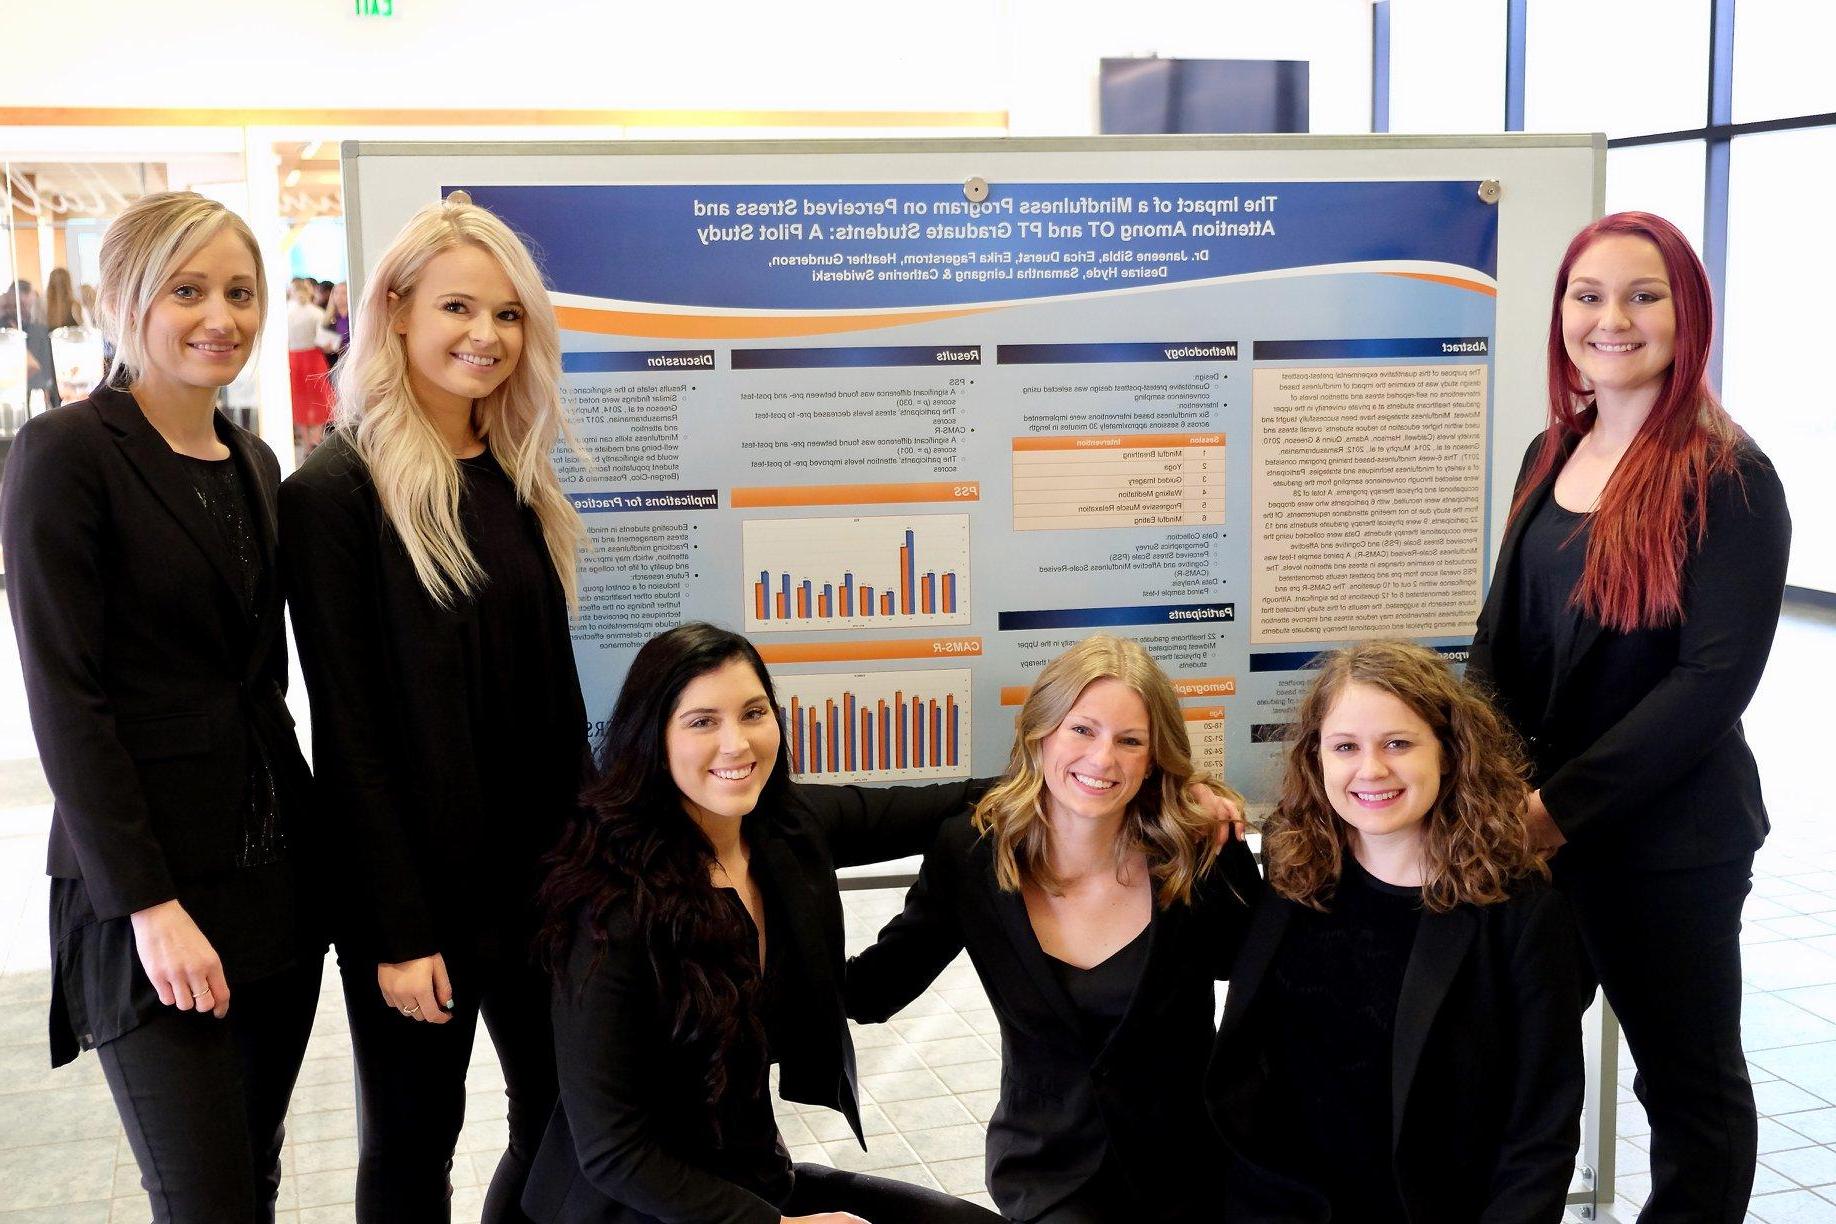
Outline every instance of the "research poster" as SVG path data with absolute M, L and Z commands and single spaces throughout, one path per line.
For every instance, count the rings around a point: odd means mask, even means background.
M 1468 644 L 1485 577 L 1498 217 L 1475 181 L 1031 182 L 900 182 L 595 185 L 452 182 L 529 238 L 557 295 L 567 398 L 582 450 L 561 457 L 564 485 L 589 527 L 575 643 L 590 716 L 605 717 L 635 650 L 656 630 L 693 618 L 746 632 L 771 663 L 794 769 L 808 781 L 927 781 L 1000 771 L 1022 699 L 1041 666 L 1067 646 L 1100 629 L 1144 641 L 1176 682 L 1196 756 L 1258 801 L 1271 800 L 1283 729 L 1316 652 L 1358 637 L 1406 635 L 1457 654 Z

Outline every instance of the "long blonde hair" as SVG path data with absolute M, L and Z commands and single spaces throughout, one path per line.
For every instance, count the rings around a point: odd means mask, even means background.
M 992 837 L 997 883 L 1010 892 L 1029 884 L 1059 894 L 1064 886 L 1048 862 L 1050 831 L 1044 808 L 1045 781 L 1040 762 L 1042 741 L 1059 727 L 1087 686 L 1105 678 L 1118 681 L 1141 698 L 1149 715 L 1150 772 L 1128 809 L 1114 848 L 1117 868 L 1136 850 L 1145 852 L 1160 908 L 1186 901 L 1219 852 L 1213 820 L 1189 797 L 1188 786 L 1197 782 L 1241 803 L 1235 792 L 1193 766 L 1183 715 L 1171 683 L 1147 650 L 1135 640 L 1097 633 L 1068 649 L 1044 668 L 1022 707 L 1007 770 L 975 808 L 974 827 Z
M 446 606 L 476 591 L 484 575 L 464 536 L 460 515 L 462 481 L 459 465 L 411 390 L 405 339 L 391 327 L 398 312 L 407 309 L 428 261 L 460 244 L 476 246 L 496 258 L 524 307 L 522 355 L 508 379 L 474 407 L 477 432 L 513 482 L 518 501 L 534 510 L 552 563 L 572 606 L 576 597 L 576 554 L 584 531 L 576 512 L 560 488 L 550 455 L 559 440 L 573 440 L 560 403 L 560 334 L 540 271 L 522 241 L 495 215 L 470 203 L 451 200 L 427 206 L 410 219 L 374 267 L 352 322 L 349 351 L 336 368 L 336 421 L 368 468 L 384 512 L 402 542 L 424 588 L 436 602 Z
M 227 228 L 247 246 L 253 259 L 258 320 L 265 321 L 268 298 L 264 264 L 256 239 L 245 221 L 218 202 L 191 192 L 160 192 L 135 200 L 109 225 L 100 248 L 97 311 L 101 328 L 115 345 L 113 359 L 105 374 L 106 385 L 122 389 L 135 383 L 146 372 L 145 329 L 148 313 L 175 267 Z

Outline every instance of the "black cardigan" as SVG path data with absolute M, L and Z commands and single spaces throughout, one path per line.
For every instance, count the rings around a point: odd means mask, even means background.
M 706 1087 L 672 1055 L 653 972 L 626 910 L 614 909 L 603 945 L 577 936 L 555 981 L 552 1006 L 561 1097 L 532 1168 L 523 1201 L 524 1211 L 547 1224 L 777 1224 L 778 1206 L 709 1171 L 694 1122 Z M 794 976 L 783 991 L 787 1045 L 772 1052 L 780 1067 L 779 1096 L 842 1111 L 861 1140 L 855 1056 L 843 1009 L 844 928 L 836 868 L 916 854 L 929 842 L 942 818 L 961 809 L 978 783 L 957 783 L 931 787 L 878 789 L 791 784 L 783 810 L 760 820 L 751 839 L 751 869 L 787 916 L 789 929 L 766 932 Z
M 29 420 L 13 443 L 3 483 L 0 532 L 8 563 L 8 593 L 35 736 L 54 797 L 47 874 L 81 882 L 98 919 L 106 922 L 176 897 L 182 903 L 236 868 L 243 835 L 242 811 L 257 742 L 270 763 L 291 858 L 304 870 L 311 847 L 310 781 L 284 700 L 287 666 L 276 556 L 277 462 L 262 441 L 218 415 L 214 425 L 244 476 L 262 563 L 271 576 L 258 606 L 246 609 L 224 557 L 218 527 L 208 518 L 183 465 L 128 392 L 98 387 L 88 398 Z M 54 1057 L 74 1057 L 75 1049 L 54 1022 Z
M 1504 903 L 1423 914 L 1398 998 L 1392 1054 L 1393 1165 L 1400 1196 L 1411 1224 L 1554 1224 L 1561 1219 L 1578 1143 L 1584 1079 L 1573 919 L 1562 895 L 1539 885 Z M 1205 1089 L 1210 1111 L 1233 1156 L 1224 1180 L 1224 1218 L 1249 1224 L 1326 1224 L 1328 1207 L 1324 1197 L 1273 1172 L 1268 1154 L 1283 1141 L 1254 1110 L 1260 1089 L 1271 1073 L 1265 1043 L 1258 1041 L 1258 994 L 1298 904 L 1270 894 L 1259 907 L 1235 969 Z
M 1147 963 L 1122 1021 L 1101 1049 L 1091 1049 L 1078 1014 L 1037 941 L 1021 893 L 1002 891 L 996 882 L 991 840 L 979 835 L 964 812 L 943 827 L 900 914 L 881 931 L 875 944 L 848 962 L 848 1013 L 857 1021 L 881 1022 L 914 1000 L 965 946 L 1001 1023 L 1002 1092 L 986 1134 L 987 1185 L 1004 1215 L 1022 1220 L 1035 1218 L 1082 1187 L 1112 1152 L 1140 1198 L 1143 1222 L 1197 1211 L 1222 1153 L 1205 1118 L 1198 1077 L 1214 1038 L 1215 981 L 1226 977 L 1263 884 L 1247 846 L 1232 840 L 1198 886 L 1192 903 L 1153 909 Z
M 539 882 L 538 864 L 486 862 L 486 819 L 533 821 L 527 842 L 552 847 L 576 801 L 586 758 L 586 722 L 558 578 L 548 569 L 556 592 L 549 654 L 563 665 L 548 681 L 554 700 L 528 717 L 543 721 L 548 752 L 525 763 L 529 804 L 519 813 L 486 813 L 476 760 L 494 747 L 478 741 L 472 722 L 480 681 L 463 646 L 473 600 L 442 608 L 428 596 L 377 498 L 366 467 L 345 434 L 334 434 L 282 485 L 279 498 L 288 602 L 313 710 L 314 763 L 327 829 L 338 839 L 345 906 L 337 936 L 341 946 L 382 964 L 464 949 L 473 931 L 476 881 L 514 871 L 525 875 L 531 895 Z
M 1745 441 L 1739 449 L 1737 476 L 1718 478 L 1710 485 L 1705 538 L 1692 550 L 1683 574 L 1682 625 L 1619 633 L 1585 617 L 1562 661 L 1546 708 L 1529 709 L 1516 670 L 1516 557 L 1526 525 L 1553 490 L 1554 473 L 1538 486 L 1506 532 L 1488 599 L 1478 620 L 1467 675 L 1494 690 L 1501 707 L 1527 739 L 1544 804 L 1571 844 L 1562 856 L 1600 856 L 1648 871 L 1687 868 L 1727 861 L 1757 850 L 1769 828 L 1756 765 L 1739 721 L 1763 674 L 1780 611 L 1792 527 L 1780 482 L 1765 454 Z M 1540 435 L 1525 454 L 1519 487 L 1542 443 Z

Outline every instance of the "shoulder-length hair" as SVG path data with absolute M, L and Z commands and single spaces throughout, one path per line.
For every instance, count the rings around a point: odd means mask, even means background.
M 584 531 L 577 514 L 561 490 L 550 456 L 558 440 L 572 437 L 561 405 L 559 332 L 547 290 L 526 245 L 501 221 L 483 208 L 451 200 L 427 206 L 410 219 L 374 267 L 352 320 L 349 349 L 336 368 L 336 420 L 366 464 L 388 522 L 399 537 L 424 589 L 436 602 L 446 606 L 473 593 L 484 576 L 464 536 L 460 515 L 462 481 L 459 464 L 411 391 L 405 339 L 391 327 L 399 312 L 408 309 L 427 263 L 437 255 L 462 245 L 477 246 L 498 261 L 524 308 L 522 353 L 511 375 L 487 397 L 474 403 L 475 428 L 513 483 L 518 501 L 536 513 L 551 561 L 571 604 L 575 598 L 576 553 Z
M 1196 781 L 1240 802 L 1234 790 L 1194 767 L 1183 716 L 1171 683 L 1147 650 L 1136 641 L 1097 633 L 1065 651 L 1043 669 L 1022 707 L 1006 772 L 978 804 L 973 817 L 977 830 L 991 837 L 998 886 L 1010 892 L 1031 885 L 1052 893 L 1062 893 L 1063 883 L 1050 866 L 1050 828 L 1045 814 L 1046 786 L 1041 764 L 1042 742 L 1061 725 L 1086 687 L 1100 680 L 1116 680 L 1140 697 L 1148 713 L 1151 766 L 1140 790 L 1128 807 L 1113 851 L 1118 871 L 1132 852 L 1145 851 L 1160 908 L 1186 901 L 1218 854 L 1215 822 L 1191 800 L 1187 787 Z
M 257 241 L 245 221 L 218 202 L 192 192 L 162 192 L 142 197 L 129 205 L 109 226 L 99 248 L 98 324 L 114 345 L 114 354 L 103 381 L 112 388 L 127 388 L 142 377 L 146 368 L 145 330 L 148 314 L 166 282 L 180 263 L 226 229 L 245 244 L 253 259 L 258 320 L 265 323 L 268 299 L 265 267 Z
M 683 692 L 693 680 L 737 660 L 752 668 L 776 714 L 774 685 L 756 648 L 743 636 L 705 623 L 688 623 L 655 636 L 641 648 L 631 665 L 597 750 L 598 777 L 583 790 L 580 807 L 550 859 L 551 869 L 538 897 L 543 923 L 537 950 L 551 970 L 559 972 L 583 916 L 602 954 L 612 907 L 626 906 L 657 980 L 662 1011 L 670 1024 L 672 1040 L 698 1061 L 711 1106 L 724 1095 L 736 1074 L 762 1079 L 765 1073 L 759 1008 L 757 953 L 710 881 L 714 850 L 686 810 L 669 768 L 666 731 Z M 781 735 L 778 753 L 748 825 L 779 809 L 788 786 L 790 760 Z
M 1279 801 L 1264 827 L 1266 869 L 1270 887 L 1281 896 L 1322 911 L 1335 890 L 1349 846 L 1349 825 L 1335 813 L 1323 785 L 1320 727 L 1349 684 L 1368 685 L 1395 697 L 1425 722 L 1438 739 L 1443 771 L 1440 792 L 1426 819 L 1423 903 L 1432 912 L 1444 912 L 1462 903 L 1483 905 L 1503 901 L 1521 879 L 1548 877 L 1548 867 L 1531 847 L 1525 820 L 1527 766 L 1520 740 L 1478 689 L 1457 678 L 1441 655 L 1411 642 L 1374 639 L 1325 654 L 1299 709 Z
M 1700 545 L 1706 530 L 1707 490 L 1716 476 L 1737 475 L 1736 451 L 1743 434 L 1721 406 L 1706 377 L 1715 318 L 1708 275 L 1684 236 L 1668 220 L 1645 212 L 1620 212 L 1593 222 L 1573 238 L 1557 270 L 1546 351 L 1550 419 L 1544 440 L 1512 502 L 1510 519 L 1523 512 L 1532 491 L 1557 468 L 1594 422 L 1593 394 L 1568 356 L 1562 329 L 1562 310 L 1573 265 L 1596 240 L 1617 234 L 1651 241 L 1663 259 L 1675 316 L 1674 356 L 1657 399 L 1602 492 L 1591 522 L 1582 575 L 1571 603 L 1606 626 L 1621 632 L 1678 623 L 1682 618 L 1682 571 L 1692 548 Z
M 47 278 L 45 293 L 45 326 L 51 331 L 78 325 L 80 320 L 70 274 L 67 268 L 57 267 L 52 270 Z

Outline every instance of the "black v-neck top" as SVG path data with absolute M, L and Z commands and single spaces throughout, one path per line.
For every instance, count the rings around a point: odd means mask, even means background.
M 1113 1033 L 1125 1014 L 1147 962 L 1152 924 L 1151 919 L 1133 939 L 1097 965 L 1087 968 L 1074 966 L 1047 953 L 1046 959 L 1055 977 L 1070 999 L 1082 1023 L 1086 1040 L 1093 1049 L 1100 1049 Z
M 1517 657 L 1513 664 L 1519 680 L 1515 706 L 1526 735 L 1538 735 L 1558 673 L 1583 622 L 1584 614 L 1570 603 L 1582 577 L 1591 526 L 1591 514 L 1568 510 L 1557 504 L 1552 490 L 1526 523 L 1516 558 L 1516 591 Z
M 1401 1224 L 1405 1218 L 1392 1171 L 1392 1051 L 1401 987 L 1422 914 L 1420 888 L 1395 886 L 1373 878 L 1348 854 L 1327 912 L 1299 908 L 1271 964 L 1264 993 L 1264 1033 L 1273 1069 L 1255 1116 L 1274 1119 L 1286 1173 L 1317 1188 L 1331 1201 L 1334 1224 Z

